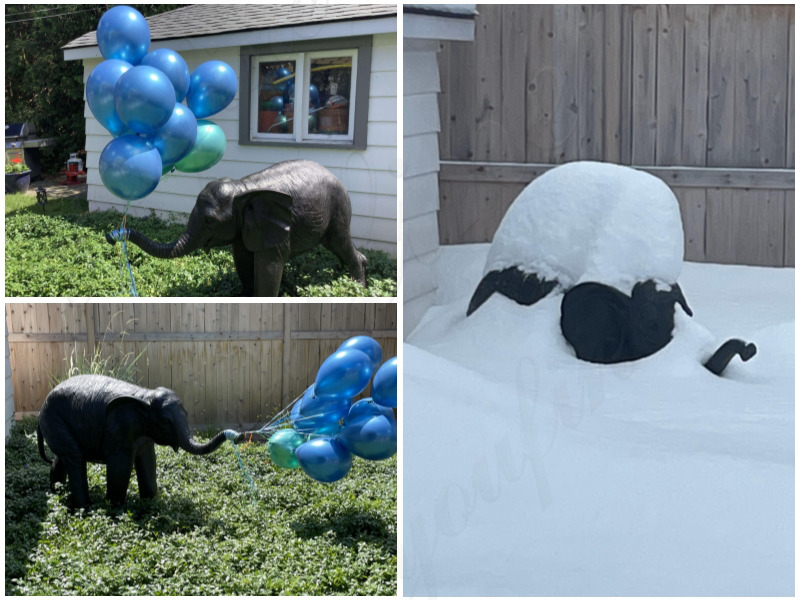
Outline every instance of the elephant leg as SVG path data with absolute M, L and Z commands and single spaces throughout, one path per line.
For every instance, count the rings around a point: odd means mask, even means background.
M 62 458 L 63 469 L 65 470 L 68 477 L 72 500 L 73 505 L 78 508 L 88 507 L 90 503 L 89 496 L 87 470 L 87 465 L 86 461 L 78 458 L 72 459 L 66 459 Z
M 340 261 L 348 270 L 351 277 L 366 288 L 366 274 L 367 260 L 365 256 L 356 249 L 348 233 L 344 234 L 329 233 L 328 237 L 321 242 L 323 246 L 335 254 Z
M 154 444 L 150 441 L 143 443 L 138 450 L 135 457 L 134 462 L 139 489 L 140 498 L 152 498 L 156 496 L 157 490 L 156 463 Z
M 233 257 L 237 274 L 243 287 L 243 296 L 254 296 L 254 257 L 253 252 L 247 250 L 240 238 L 233 242 Z
M 285 264 L 285 259 L 281 254 L 274 251 L 254 252 L 255 290 L 255 295 L 261 297 L 274 297 L 278 296 L 280 285 Z
M 133 468 L 133 463 L 132 456 L 126 452 L 120 452 L 109 456 L 107 462 L 107 491 L 106 498 L 115 505 L 124 504 L 130 479 Z
M 67 479 L 67 471 L 64 462 L 57 456 L 56 456 L 51 466 L 50 475 L 50 490 L 55 492 L 55 483 L 66 483 Z

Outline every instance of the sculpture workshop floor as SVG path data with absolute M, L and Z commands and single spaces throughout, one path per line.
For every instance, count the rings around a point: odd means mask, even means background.
M 633 363 L 595 365 L 578 361 L 561 336 L 558 322 L 560 298 L 549 298 L 527 308 L 496 294 L 468 319 L 464 317 L 470 296 L 481 276 L 489 244 L 442 248 L 438 299 L 404 345 L 404 499 L 404 594 L 409 595 L 759 595 L 792 595 L 794 584 L 794 270 L 686 263 L 679 280 L 695 318 L 677 319 L 674 339 L 659 353 Z M 708 343 L 702 328 L 714 335 L 716 346 L 733 336 L 755 342 L 759 353 L 747 364 L 735 359 L 721 378 L 711 374 L 700 364 Z

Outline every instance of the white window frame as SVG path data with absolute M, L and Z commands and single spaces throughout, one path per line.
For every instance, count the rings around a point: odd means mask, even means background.
M 357 90 L 358 48 L 257 55 L 252 57 L 250 68 L 250 141 L 259 142 L 286 142 L 340 145 L 351 145 L 354 141 L 356 96 Z M 307 127 L 309 112 L 307 95 L 310 84 L 310 64 L 313 59 L 334 57 L 351 56 L 351 86 L 348 108 L 348 134 L 307 133 Z M 292 133 L 266 133 L 258 131 L 258 123 L 259 65 L 264 62 L 279 62 L 282 61 L 294 61 L 296 69 L 295 74 L 295 107 L 294 118 L 295 124 L 300 123 L 302 127 L 294 126 Z M 303 85 L 297 85 L 300 80 Z

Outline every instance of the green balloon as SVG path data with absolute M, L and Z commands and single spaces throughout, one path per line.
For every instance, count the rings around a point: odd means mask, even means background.
M 223 130 L 216 124 L 207 120 L 197 120 L 197 137 L 194 145 L 188 154 L 174 165 L 177 170 L 187 173 L 196 173 L 209 169 L 220 161 L 226 149 L 226 139 Z
M 272 435 L 269 440 L 267 450 L 271 459 L 276 466 L 286 469 L 294 469 L 298 467 L 299 463 L 295 455 L 295 450 L 306 441 L 306 438 L 293 429 L 281 429 Z

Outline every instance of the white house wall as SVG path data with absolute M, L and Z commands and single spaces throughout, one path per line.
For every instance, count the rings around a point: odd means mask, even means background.
M 163 178 L 153 194 L 143 199 L 131 202 L 128 212 L 135 216 L 146 216 L 153 210 L 160 214 L 177 213 L 182 220 L 192 208 L 197 195 L 208 182 L 224 176 L 239 178 L 284 160 L 300 158 L 316 161 L 330 169 L 343 183 L 350 193 L 353 212 L 351 231 L 356 246 L 385 251 L 396 257 L 397 229 L 397 86 L 396 33 L 373 35 L 372 62 L 368 116 L 367 150 L 361 151 L 321 148 L 244 146 L 238 144 L 239 96 L 223 111 L 211 117 L 225 132 L 228 143 L 223 159 L 209 170 L 195 174 L 174 173 Z M 98 173 L 99 155 L 111 138 L 85 105 L 88 179 L 88 197 L 91 211 L 113 208 L 124 212 L 126 202 L 113 196 L 102 184 Z M 180 51 L 190 70 L 204 62 L 213 59 L 225 61 L 236 70 L 239 77 L 239 47 Z M 84 81 L 100 60 L 84 59 Z M 153 43 L 153 49 L 170 45 Z
M 404 43 L 404 236 L 403 256 L 404 335 L 410 333 L 435 298 L 437 286 L 435 259 L 439 248 L 438 223 L 439 193 L 438 183 L 439 155 L 438 151 L 439 113 L 437 99 L 439 91 L 438 42 L 406 39 Z

